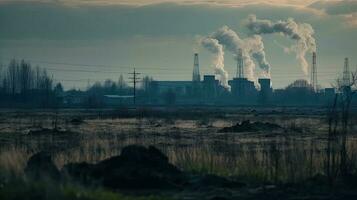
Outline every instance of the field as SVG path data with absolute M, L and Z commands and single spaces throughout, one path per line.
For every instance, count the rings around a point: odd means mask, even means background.
M 65 164 L 82 162 L 95 163 L 120 154 L 123 147 L 133 144 L 156 147 L 169 157 L 169 162 L 186 172 L 197 175 L 213 174 L 243 182 L 249 186 L 235 190 L 223 191 L 216 189 L 204 191 L 150 191 L 150 195 L 167 195 L 175 199 L 208 199 L 219 194 L 231 197 L 248 197 L 260 194 L 261 186 L 265 192 L 272 188 L 273 194 L 278 193 L 275 188 L 282 186 L 308 184 L 308 180 L 315 180 L 326 175 L 327 147 L 329 127 L 326 109 L 306 108 L 203 108 L 140 108 L 134 109 L 123 108 L 112 110 L 1 110 L 0 115 L 0 174 L 3 180 L 13 177 L 22 177 L 28 160 L 33 154 L 42 151 L 50 152 L 56 165 L 60 170 Z M 357 137 L 353 134 L 357 129 L 357 117 L 352 113 L 347 144 L 347 149 L 349 161 L 349 171 L 355 174 L 357 146 Z M 245 121 L 252 129 L 241 126 L 235 129 Z M 136 190 L 135 195 L 142 194 Z

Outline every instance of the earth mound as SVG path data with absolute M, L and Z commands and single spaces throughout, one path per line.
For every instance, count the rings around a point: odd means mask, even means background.
M 59 180 L 60 178 L 60 173 L 59 171 L 53 162 L 50 154 L 45 152 L 38 152 L 40 153 L 35 154 L 31 157 L 27 163 L 27 165 L 25 168 L 25 175 L 30 178 L 35 180 L 39 179 L 48 178 L 55 180 Z
M 237 124 L 230 127 L 225 127 L 219 130 L 220 133 L 237 132 L 246 132 L 265 131 L 271 131 L 276 130 L 283 129 L 282 127 L 276 124 L 265 122 L 267 123 L 259 122 L 253 122 L 253 123 L 248 120 L 247 120 L 240 123 L 237 123 Z
M 182 186 L 185 182 L 185 175 L 177 168 L 168 162 L 168 158 L 156 148 L 151 146 L 147 148 L 142 146 L 132 145 L 124 148 L 120 156 L 115 156 L 93 165 L 84 163 L 64 165 L 63 172 L 76 179 L 79 179 L 84 182 L 99 181 L 101 185 L 111 188 L 135 189 L 152 188 L 172 188 Z
M 148 190 L 152 189 L 169 190 L 173 189 L 186 190 L 210 190 L 213 188 L 239 188 L 245 186 L 245 184 L 237 181 L 213 175 L 195 175 L 182 171 L 170 163 L 167 157 L 159 150 L 152 146 L 147 147 L 135 145 L 131 145 L 122 149 L 121 155 L 112 157 L 94 164 L 90 164 L 85 162 L 79 163 L 70 163 L 65 165 L 60 172 L 53 162 L 50 153 L 41 152 L 32 156 L 28 161 L 25 173 L 28 177 L 36 180 L 46 178 L 50 178 L 57 181 L 73 181 L 84 185 L 104 187 L 111 189 L 138 190 Z

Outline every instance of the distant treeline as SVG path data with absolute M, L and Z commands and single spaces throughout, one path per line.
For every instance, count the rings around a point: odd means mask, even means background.
M 102 107 L 106 104 L 104 101 L 103 96 L 106 95 L 133 96 L 133 87 L 129 86 L 124 79 L 122 75 L 120 75 L 118 81 L 114 81 L 109 79 L 105 80 L 103 83 L 99 82 L 94 83 L 93 85 L 89 86 L 85 92 L 85 100 L 82 105 L 86 107 L 95 108 Z M 144 76 L 140 81 L 139 85 L 136 88 L 136 92 L 137 100 L 141 103 L 146 103 L 157 102 L 158 95 L 154 86 L 154 79 L 148 76 Z M 132 98 L 123 102 L 123 104 L 132 104 Z M 67 91 L 68 94 L 72 91 Z
M 91 85 L 84 91 L 73 89 L 64 91 L 61 83 L 54 80 L 53 76 L 47 73 L 46 69 L 38 66 L 34 67 L 28 62 L 24 60 L 19 60 L 13 59 L 6 65 L 0 65 L 0 108 L 48 108 L 73 107 L 79 107 L 96 108 L 104 106 L 103 97 L 105 95 L 119 95 L 128 96 L 133 95 L 133 88 L 128 86 L 122 75 L 115 81 L 108 79 L 103 82 L 97 82 Z M 140 96 L 150 96 L 150 92 L 153 79 L 147 76 L 141 80 L 140 87 L 137 88 L 137 94 Z
M 58 103 L 56 97 L 56 93 L 63 91 L 62 85 L 59 83 L 54 86 L 54 81 L 52 77 L 47 73 L 45 69 L 41 69 L 39 66 L 33 67 L 30 63 L 23 60 L 19 61 L 14 59 L 6 66 L 1 66 L 0 71 L 0 97 L 0 107 L 27 107 L 31 104 L 31 107 L 55 107 Z

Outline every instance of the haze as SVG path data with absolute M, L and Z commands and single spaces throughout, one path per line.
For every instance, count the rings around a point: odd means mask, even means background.
M 357 43 L 355 39 L 357 32 L 357 1 L 291 1 L 287 0 L 253 1 L 189 1 L 172 0 L 166 1 L 155 0 L 149 1 L 140 0 L 134 1 L 92 0 L 74 1 L 64 0 L 50 1 L 21 0 L 17 1 L 0 1 L 0 63 L 7 64 L 11 58 L 26 59 L 35 65 L 39 65 L 48 69 L 54 76 L 56 80 L 63 82 L 65 88 L 85 88 L 88 83 L 104 80 L 108 78 L 115 80 L 122 74 L 127 77 L 134 67 L 144 75 L 148 75 L 157 80 L 192 80 L 193 54 L 197 50 L 200 54 L 200 64 L 201 74 L 214 74 L 211 53 L 197 46 L 197 37 L 208 35 L 225 25 L 229 27 L 244 37 L 250 34 L 243 23 L 251 13 L 262 19 L 279 20 L 285 20 L 291 18 L 300 23 L 310 23 L 314 29 L 317 44 L 318 66 L 318 81 L 321 86 L 328 87 L 342 71 L 344 57 L 349 57 L 352 70 L 356 65 Z M 303 73 L 294 53 L 286 54 L 281 46 L 290 46 L 293 42 L 287 38 L 282 37 L 278 34 L 262 35 L 265 48 L 266 58 L 270 63 L 273 88 L 282 88 L 297 79 L 310 79 Z M 236 63 L 233 57 L 229 52 L 225 52 L 225 67 L 231 79 L 236 72 Z M 307 60 L 311 63 L 311 55 L 307 54 Z

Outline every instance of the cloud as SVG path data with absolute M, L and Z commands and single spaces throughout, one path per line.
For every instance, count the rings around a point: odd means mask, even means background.
M 61 0 L 53 1 L 45 0 L 41 1 L 31 0 L 19 2 L 0 0 L 0 55 L 11 57 L 25 57 L 54 61 L 72 59 L 74 63 L 95 63 L 108 62 L 111 66 L 120 63 L 127 65 L 139 65 L 166 66 L 187 69 L 188 76 L 174 74 L 177 77 L 190 79 L 192 69 L 191 51 L 196 35 L 206 35 L 215 31 L 225 25 L 232 28 L 243 39 L 249 36 L 248 31 L 241 22 L 251 14 L 256 14 L 258 19 L 268 19 L 274 22 L 291 17 L 297 21 L 311 24 L 315 30 L 315 34 L 319 48 L 319 72 L 323 75 L 318 79 L 321 84 L 329 85 L 326 75 L 321 71 L 329 70 L 337 73 L 341 71 L 341 58 L 348 57 L 356 57 L 357 43 L 355 39 L 357 32 L 356 20 L 356 14 L 329 14 L 322 8 L 309 5 L 318 1 L 264 1 L 264 4 L 258 4 L 259 0 L 216 1 L 199 1 L 200 5 L 191 0 L 160 4 L 140 5 L 139 3 L 163 2 L 161 1 L 148 1 L 80 0 Z M 282 87 L 288 84 L 292 78 L 281 78 L 281 73 L 287 73 L 299 77 L 303 76 L 293 55 L 286 55 L 277 47 L 276 42 L 286 46 L 294 45 L 292 41 L 275 34 L 262 36 L 267 58 L 272 67 L 271 72 L 275 87 Z M 236 68 L 236 62 L 233 55 L 226 48 L 225 70 L 231 74 L 235 74 Z M 211 74 L 210 61 L 211 52 L 202 52 L 200 56 L 202 69 Z M 113 3 L 118 3 L 133 2 L 129 5 L 109 5 Z M 27 41 L 35 41 L 31 47 L 27 46 Z M 163 79 L 167 78 L 166 75 L 156 75 Z M 76 6 L 69 6 L 71 2 L 76 2 Z M 139 35 L 146 39 L 141 41 Z M 253 61 L 261 57 L 253 57 Z M 233 2 L 235 6 L 228 6 Z M 328 78 L 334 78 L 333 74 Z M 115 61 L 106 61 L 111 59 Z
M 327 14 L 334 15 L 338 15 L 349 14 L 357 12 L 357 1 L 353 0 L 334 0 L 332 1 L 318 1 L 310 5 L 309 7 L 321 10 L 324 10 Z
M 357 27 L 357 12 L 354 13 L 346 15 L 345 16 L 346 22 L 347 20 L 347 24 L 353 27 Z
M 318 1 L 310 5 L 309 7 L 314 9 L 323 11 L 324 12 L 328 15 L 334 16 L 334 15 L 342 17 L 345 21 L 348 26 L 353 27 L 357 27 L 357 18 L 356 20 L 357 14 L 357 1 L 355 0 L 334 0 L 330 1 Z
M 197 4 L 207 4 L 214 5 L 229 6 L 233 6 L 237 7 L 255 4 L 262 4 L 262 3 L 266 4 L 288 6 L 306 6 L 318 0 L 75 0 L 77 1 L 69 0 L 0 0 L 0 2 L 32 2 L 55 3 L 59 3 L 69 5 L 81 5 L 85 4 L 98 5 L 111 5 L 115 4 L 124 5 L 131 5 L 138 6 L 154 4 L 167 3 L 190 4 L 188 5 Z
M 158 4 L 142 6 L 122 5 L 107 6 L 105 3 L 100 6 L 89 5 L 73 6 L 66 5 L 62 2 L 71 2 L 66 0 L 28 0 L 24 2 L 0 1 L 0 35 L 0 39 L 15 39 L 30 38 L 53 39 L 81 39 L 130 37 L 134 35 L 164 36 L 187 35 L 198 35 L 213 31 L 224 25 L 236 27 L 240 19 L 244 19 L 250 14 L 256 12 L 264 16 L 268 15 L 274 17 L 273 13 L 279 13 L 279 15 L 292 15 L 298 18 L 309 18 L 313 13 L 307 12 L 290 7 L 282 7 L 262 5 L 249 5 L 242 7 L 238 7 L 199 5 L 183 5 L 174 3 Z M 108 2 L 113 2 L 110 0 L 90 0 L 84 1 L 79 0 L 74 2 L 87 2 L 91 3 Z M 136 2 L 145 2 L 143 1 L 133 1 Z

